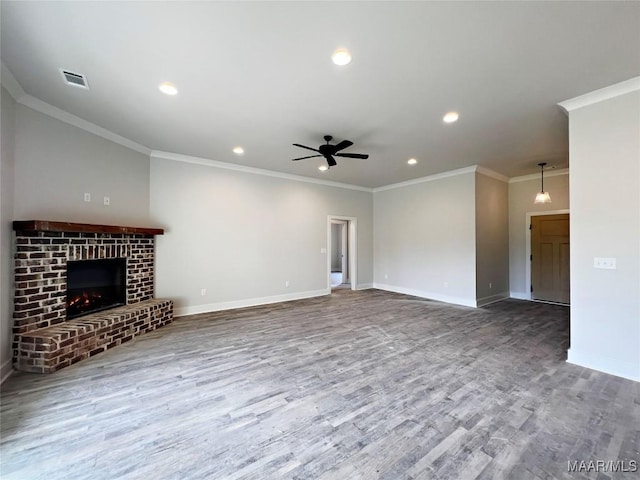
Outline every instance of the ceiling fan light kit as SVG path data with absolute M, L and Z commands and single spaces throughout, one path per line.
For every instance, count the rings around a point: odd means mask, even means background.
M 337 163 L 334 157 L 352 158 L 363 159 L 367 159 L 370 155 L 355 153 L 338 153 L 354 144 L 348 140 L 343 140 L 334 146 L 329 143 L 334 138 L 330 135 L 325 135 L 324 138 L 327 144 L 320 145 L 317 149 L 299 144 L 292 144 L 295 146 L 319 153 L 316 155 L 312 155 L 293 159 L 293 162 L 310 158 L 323 157 L 326 159 L 328 168 L 337 165 Z

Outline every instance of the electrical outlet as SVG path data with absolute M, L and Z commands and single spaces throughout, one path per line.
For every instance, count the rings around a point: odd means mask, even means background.
M 86 192 L 84 194 L 84 202 L 90 202 L 91 200 L 91 194 Z
M 446 289 L 448 286 L 448 282 L 443 282 L 443 285 Z
M 489 289 L 492 289 L 492 282 L 489 282 Z
M 388 279 L 388 275 L 386 272 L 384 275 L 384 279 Z
M 201 296 L 206 296 L 206 290 L 207 289 L 203 288 L 201 290 Z
M 285 283 L 285 287 L 288 288 L 289 288 L 290 284 L 289 280 L 286 280 Z
M 326 254 L 327 253 L 327 249 L 323 247 L 320 249 L 320 253 L 322 254 Z
M 109 206 L 110 204 L 110 197 L 106 196 L 105 195 L 103 201 L 105 206 Z

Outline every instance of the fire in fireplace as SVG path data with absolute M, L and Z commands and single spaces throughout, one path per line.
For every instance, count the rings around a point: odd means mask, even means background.
M 66 303 L 67 319 L 71 319 L 91 313 L 126 304 L 126 258 L 121 258 L 109 259 L 90 260 L 80 261 L 68 261 L 67 266 L 67 299 Z

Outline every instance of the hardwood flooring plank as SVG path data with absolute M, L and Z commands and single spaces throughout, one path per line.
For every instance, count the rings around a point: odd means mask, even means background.
M 565 363 L 568 334 L 568 308 L 511 299 L 475 310 L 388 292 L 338 290 L 330 296 L 277 304 L 177 318 L 173 324 L 50 375 L 19 373 L 7 379 L 0 393 L 0 476 L 5 479 L 133 479 L 337 480 L 496 479 L 604 479 L 603 474 L 567 471 L 568 460 L 640 460 L 640 384 Z M 610 479 L 638 478 L 632 471 L 605 474 Z

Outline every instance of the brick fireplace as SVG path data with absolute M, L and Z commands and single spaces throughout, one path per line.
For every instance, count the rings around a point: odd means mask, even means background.
M 170 323 L 173 318 L 173 304 L 170 300 L 154 299 L 154 266 L 155 236 L 163 234 L 163 230 L 158 229 L 36 221 L 15 221 L 14 225 L 15 235 L 15 276 L 13 360 L 15 369 L 26 371 L 49 373 L 130 340 L 136 336 Z M 98 259 L 124 259 L 126 263 L 126 305 L 82 316 L 71 320 L 67 320 L 67 262 Z

